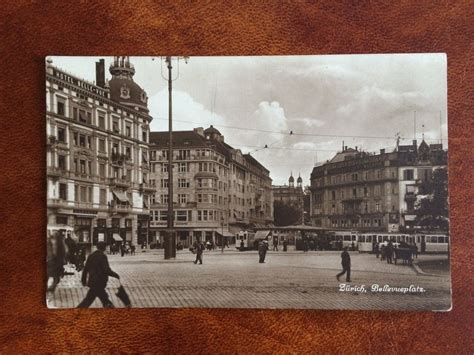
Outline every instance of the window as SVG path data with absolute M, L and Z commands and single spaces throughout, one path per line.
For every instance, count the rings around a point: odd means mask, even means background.
M 98 119 L 98 124 L 99 128 L 104 129 L 105 129 L 105 118 L 104 114 L 100 113 L 99 112 Z
M 357 197 L 357 190 L 358 189 L 354 188 L 352 190 L 352 195 L 353 197 Z
M 161 188 L 168 188 L 168 179 L 161 179 Z
M 364 196 L 367 197 L 368 195 L 368 188 L 366 187 L 364 187 L 363 191 L 364 189 Z
M 120 133 L 119 124 L 119 123 L 118 119 L 114 118 L 113 121 L 112 129 L 114 133 Z
M 57 130 L 57 138 L 59 142 L 61 142 L 65 143 L 66 141 L 66 137 L 65 128 L 61 127 L 58 127 Z
M 86 174 L 86 161 L 84 160 L 80 160 L 80 173 L 85 174 Z
M 375 206 L 375 208 L 376 212 L 380 212 L 380 201 L 376 201 Z
M 97 219 L 97 226 L 100 227 L 106 227 L 106 219 Z
M 178 166 L 178 172 L 182 173 L 187 172 L 188 172 L 188 164 L 186 163 L 179 163 Z
M 176 221 L 182 222 L 187 221 L 188 213 L 188 211 L 184 210 L 177 210 L 176 213 Z
M 125 150 L 126 159 L 129 160 L 131 160 L 131 149 L 130 147 L 126 147 Z
M 120 218 L 112 218 L 112 227 L 119 228 L 120 226 Z
M 106 197 L 106 189 L 100 189 L 100 196 L 99 200 L 101 205 L 105 205 L 107 204 Z
M 169 200 L 168 196 L 169 198 L 168 194 L 162 194 L 161 197 L 161 203 L 163 204 L 167 204 Z
M 67 225 L 68 223 L 68 217 L 66 216 L 56 216 L 56 224 L 62 224 Z
M 57 102 L 57 114 L 63 116 L 65 115 L 65 102 L 62 100 L 58 99 Z
M 79 146 L 84 147 L 86 147 L 86 136 L 81 134 L 79 136 Z
M 99 175 L 101 178 L 105 178 L 106 176 L 106 167 L 104 163 L 99 163 Z
M 127 228 L 131 228 L 132 226 L 132 219 L 125 219 L 125 227 Z
M 78 109 L 77 107 L 73 107 L 73 118 L 74 120 L 78 120 Z
M 181 188 L 189 188 L 189 181 L 186 179 L 178 179 L 178 187 Z
M 331 191 L 332 200 L 335 200 L 336 198 L 336 191 L 332 190 L 334 191 Z
M 147 142 L 147 133 L 148 132 L 144 131 L 142 133 L 142 140 L 145 142 Z
M 66 159 L 65 155 L 59 154 L 58 155 L 58 168 L 62 170 L 65 170 L 66 168 Z
M 186 194 L 178 194 L 178 202 L 181 203 L 187 203 L 188 201 L 188 195 Z
M 126 125 L 126 135 L 127 137 L 131 137 L 131 127 L 130 125 Z
M 358 180 L 358 176 L 357 173 L 353 173 L 355 174 L 352 174 L 352 181 L 357 181 Z
M 159 216 L 159 220 L 162 222 L 166 222 L 168 218 L 167 211 L 163 210 L 161 210 Z
M 153 193 L 150 197 L 151 204 L 155 204 L 156 202 L 156 195 L 154 194 Z
M 404 180 L 414 180 L 414 173 L 413 169 L 406 169 L 408 170 L 404 170 Z
M 98 151 L 101 152 L 105 153 L 106 151 L 106 143 L 105 139 L 101 138 L 99 138 Z
M 62 200 L 67 200 L 67 184 L 64 183 L 60 183 L 59 186 L 59 198 Z
M 132 171 L 131 169 L 127 169 L 126 172 L 126 180 L 130 182 L 132 179 Z
M 367 201 L 365 201 L 364 204 L 364 211 L 366 214 L 369 210 L 369 205 Z

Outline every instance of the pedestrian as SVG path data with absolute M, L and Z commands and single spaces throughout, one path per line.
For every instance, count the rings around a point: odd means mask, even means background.
M 47 274 L 48 278 L 47 283 L 47 291 L 53 293 L 60 281 L 64 274 L 64 266 L 66 263 L 66 250 L 63 236 L 59 232 L 55 232 L 54 234 L 48 237 L 47 242 Z
M 240 246 L 240 251 L 244 251 L 245 247 L 244 241 L 242 240 L 241 239 Z
M 265 263 L 265 259 L 268 248 L 268 243 L 267 239 L 260 241 L 258 248 L 259 254 L 259 263 Z
M 418 247 L 414 241 L 413 246 L 414 255 L 413 260 L 415 257 L 418 258 Z
M 374 250 L 376 255 L 377 260 L 379 258 L 380 250 L 379 245 L 377 242 L 374 246 Z
M 286 239 L 284 239 L 283 242 L 283 251 L 286 252 L 287 252 L 287 244 L 288 244 Z
M 392 241 L 388 241 L 390 242 L 388 243 L 385 252 L 386 250 L 386 255 L 387 263 L 392 264 L 393 262 L 393 254 L 394 250 Z
M 275 236 L 273 239 L 273 251 L 278 251 L 278 236 Z
M 351 261 L 350 256 L 348 252 L 348 248 L 347 246 L 343 248 L 343 252 L 341 254 L 341 264 L 343 269 L 340 273 L 336 275 L 337 280 L 340 281 L 340 277 L 345 274 L 346 274 L 346 282 L 351 282 Z
M 195 258 L 194 265 L 195 263 L 196 265 L 199 260 L 199 264 L 202 264 L 202 256 L 204 248 L 204 244 L 203 244 L 197 240 L 196 240 L 194 244 L 194 249 L 196 256 L 196 260 Z
M 125 253 L 125 245 L 123 242 L 120 246 L 121 257 L 124 257 Z
M 381 261 L 384 261 L 386 256 L 386 248 L 385 244 L 382 244 L 380 248 L 381 256 Z
M 82 275 L 82 285 L 90 287 L 84 299 L 76 308 L 87 308 L 92 304 L 96 297 L 99 297 L 105 309 L 106 308 L 113 308 L 114 306 L 110 300 L 105 289 L 108 281 L 108 276 L 111 276 L 115 278 L 120 279 L 119 275 L 110 268 L 106 254 L 105 255 L 106 246 L 106 242 L 99 242 L 97 245 L 97 250 L 88 256 Z
M 131 244 L 130 247 L 130 251 L 131 255 L 135 255 L 136 247 L 134 244 Z

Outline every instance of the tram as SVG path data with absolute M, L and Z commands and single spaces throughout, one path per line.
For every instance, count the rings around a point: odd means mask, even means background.
M 390 240 L 393 243 L 395 247 L 405 244 L 411 245 L 416 244 L 419 252 L 444 253 L 448 252 L 449 236 L 445 234 L 413 234 L 415 235 L 400 233 L 378 233 L 371 232 L 367 233 L 358 233 L 358 241 L 357 243 L 359 252 L 372 252 L 375 244 L 383 245 L 387 245 Z
M 267 237 L 271 239 L 271 230 L 260 230 L 256 232 L 248 231 L 241 231 L 236 234 L 236 243 L 235 247 L 241 251 L 246 250 L 257 250 L 259 242 Z
M 330 231 L 326 233 L 326 240 L 329 244 L 330 248 L 333 250 L 340 250 L 345 247 L 352 248 L 352 247 L 356 248 L 358 243 L 358 232 L 354 231 Z

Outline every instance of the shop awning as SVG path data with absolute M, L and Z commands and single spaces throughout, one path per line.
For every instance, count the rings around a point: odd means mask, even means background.
M 255 235 L 255 239 L 265 239 L 268 235 L 269 237 L 270 231 L 268 230 L 259 230 L 261 231 L 257 231 Z
M 222 235 L 225 237 L 234 237 L 234 234 L 233 234 L 227 230 L 224 229 L 223 231 L 221 230 L 217 230 L 215 231 L 217 234 Z
M 115 233 L 114 232 L 113 237 L 114 241 L 123 241 L 123 240 L 120 236 L 119 234 Z
M 112 191 L 115 196 L 119 201 L 124 202 L 129 202 L 129 201 L 125 193 L 121 191 L 115 190 Z

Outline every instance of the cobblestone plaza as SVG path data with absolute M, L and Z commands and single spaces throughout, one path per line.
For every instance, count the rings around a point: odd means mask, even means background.
M 269 252 L 265 264 L 259 264 L 257 251 L 242 252 L 226 249 L 222 254 L 220 250 L 205 252 L 203 265 L 193 265 L 194 255 L 187 250 L 179 252 L 175 260 L 163 260 L 162 249 L 130 256 L 109 255 L 110 267 L 120 275 L 122 283 L 130 296 L 133 307 L 182 307 L 312 309 L 372 309 L 445 310 L 450 308 L 451 301 L 449 273 L 427 274 L 418 267 L 383 263 L 373 255 L 351 252 L 352 264 L 352 281 L 346 291 L 340 291 L 342 283 L 338 282 L 335 276 L 340 270 L 340 252 Z M 53 297 L 49 296 L 48 305 L 52 308 L 76 307 L 88 290 L 80 284 L 80 272 L 63 278 Z M 391 292 L 371 292 L 371 285 L 407 288 L 411 286 L 423 288 L 424 292 L 413 293 Z M 120 283 L 111 277 L 107 290 L 116 307 L 123 307 L 120 301 L 115 295 Z M 447 255 L 420 255 L 417 261 L 446 260 Z M 367 292 L 350 289 L 364 285 Z M 103 307 L 97 299 L 91 307 Z

